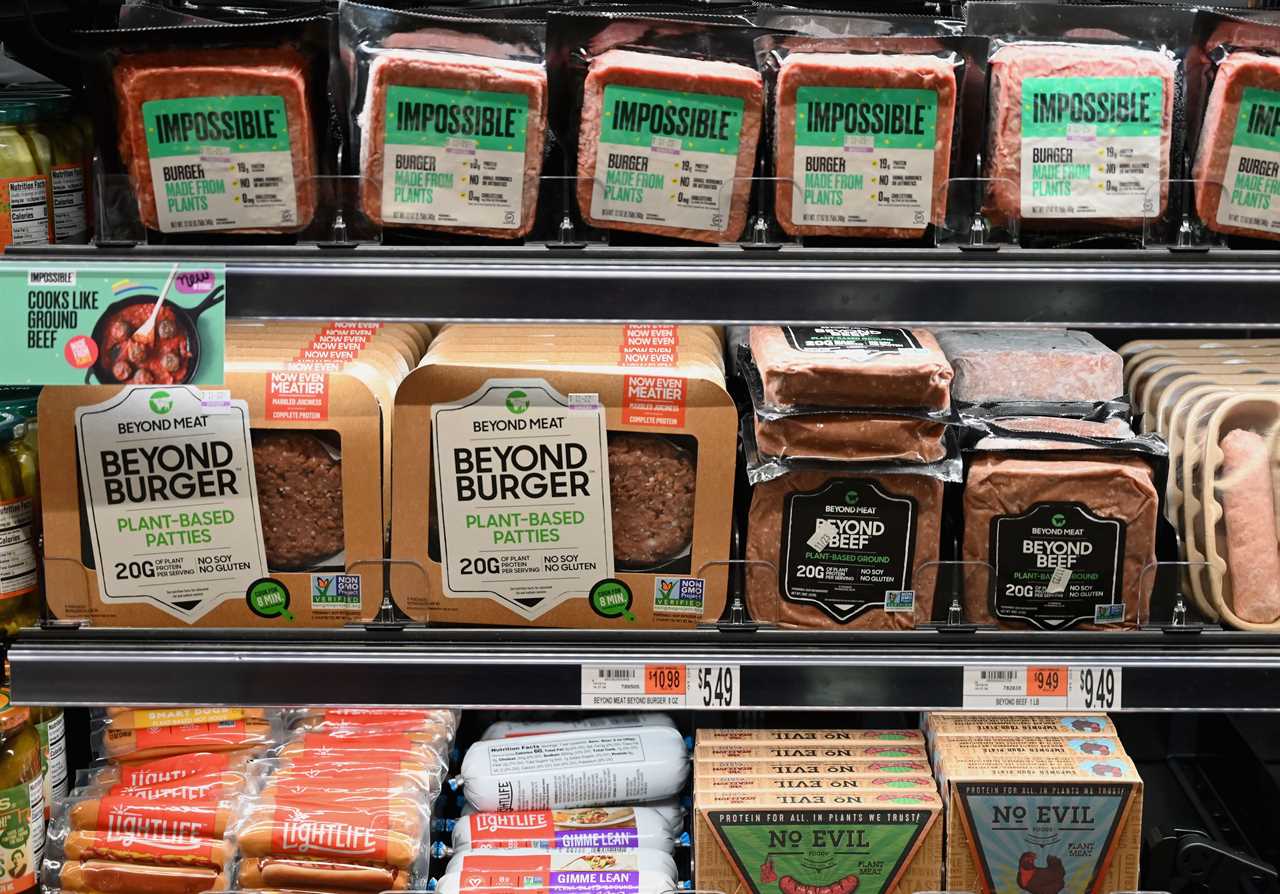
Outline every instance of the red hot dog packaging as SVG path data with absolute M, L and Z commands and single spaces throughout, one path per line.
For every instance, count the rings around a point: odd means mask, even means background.
M 1120 748 L 1118 740 L 1037 736 L 1020 739 L 959 736 L 939 739 L 941 755 L 937 767 L 947 808 L 946 875 L 951 889 L 975 891 L 1119 891 L 1137 888 L 1141 837 L 1143 783 L 1132 762 Z
M 370 379 L 344 367 L 294 367 L 286 359 L 227 372 L 225 387 L 211 389 L 185 385 L 45 388 L 38 406 L 42 443 L 46 578 L 51 616 L 111 627 L 335 627 L 375 616 L 381 604 L 383 537 L 381 440 L 384 419 Z
M 415 620 L 576 628 L 689 628 L 722 614 L 727 569 L 714 563 L 728 554 L 733 483 L 736 412 L 726 389 L 714 332 L 704 327 L 636 325 L 604 327 L 529 327 L 508 339 L 500 327 L 450 326 L 397 391 L 393 453 L 393 558 L 425 567 L 428 586 L 406 564 L 393 566 L 392 593 L 399 607 Z

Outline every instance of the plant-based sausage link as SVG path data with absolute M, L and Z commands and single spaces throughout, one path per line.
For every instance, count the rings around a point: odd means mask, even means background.
M 242 859 L 238 865 L 238 887 L 244 889 L 276 888 L 302 891 L 361 890 L 378 892 L 392 890 L 403 890 L 408 887 L 409 873 L 393 867 L 325 861 L 277 859 Z
M 784 876 L 779 880 L 778 885 L 782 894 L 853 894 L 858 887 L 860 880 L 857 874 L 851 874 L 830 885 L 820 886 L 801 883 L 792 876 Z
M 256 745 L 267 745 L 272 739 L 272 724 L 265 719 L 252 717 L 237 721 L 140 728 L 117 728 L 113 725 L 105 730 L 104 745 L 107 759 L 118 762 L 145 761 L 190 752 L 215 752 L 240 750 Z
M 125 833 L 93 831 L 70 831 L 66 837 L 64 851 L 67 859 L 80 861 L 99 860 L 166 865 L 183 865 L 220 869 L 225 866 L 231 855 L 230 845 L 223 840 L 183 837 L 165 838 Z
M 244 789 L 245 783 L 244 779 L 239 773 L 230 779 L 224 779 L 220 773 L 209 777 L 197 777 L 181 780 L 176 783 L 154 786 L 137 786 L 115 785 L 106 790 L 104 794 L 110 796 L 132 797 L 141 800 L 164 801 L 183 801 L 202 802 L 217 801 L 239 793 Z
M 253 810 L 249 814 L 249 819 L 260 819 L 271 816 L 297 821 L 311 819 L 325 820 L 334 819 L 345 820 L 355 813 L 372 822 L 412 837 L 422 834 L 427 808 L 419 802 L 385 794 L 339 800 L 336 796 L 310 795 L 288 795 L 268 788 L 255 799 Z
M 180 802 L 160 802 L 123 796 L 108 796 L 100 799 L 87 799 L 74 804 L 68 812 L 68 822 L 71 830 L 96 830 L 173 838 L 220 838 L 225 834 L 231 815 L 231 810 L 216 804 L 196 804 Z
M 421 849 L 421 835 L 410 835 L 388 827 L 388 817 L 370 817 L 358 811 L 307 812 L 283 807 L 254 810 L 239 829 L 238 841 L 243 857 L 287 857 L 348 860 L 384 864 L 406 870 L 412 866 Z
M 129 764 L 107 765 L 98 770 L 92 778 L 97 785 L 121 785 L 133 787 L 164 785 L 195 777 L 231 771 L 242 772 L 249 762 L 249 751 L 188 754 Z
M 228 888 L 226 877 L 216 870 L 207 868 L 151 865 L 92 860 L 87 862 L 69 861 L 63 864 L 59 877 L 62 890 L 81 892 L 121 892 L 127 894 L 142 892 L 149 894 L 202 894 L 209 891 L 224 891 Z

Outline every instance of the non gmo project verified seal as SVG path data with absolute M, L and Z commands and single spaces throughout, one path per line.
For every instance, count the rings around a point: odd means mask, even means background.
M 361 576 L 357 574 L 311 574 L 311 601 L 313 610 L 336 610 L 359 611 L 362 606 Z
M 654 613 L 691 614 L 702 615 L 704 608 L 705 581 L 699 578 L 665 577 L 655 578 L 654 591 Z

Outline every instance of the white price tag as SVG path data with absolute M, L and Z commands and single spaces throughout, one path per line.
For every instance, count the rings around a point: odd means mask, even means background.
M 1122 691 L 1122 667 L 1103 665 L 1075 665 L 1071 667 L 1070 690 L 1068 700 L 1068 710 L 1077 711 L 1104 711 L 1117 710 L 1123 708 Z
M 687 669 L 689 682 L 686 706 L 693 708 L 737 708 L 740 704 L 740 667 L 736 665 L 689 665 Z
M 1056 594 L 1065 592 L 1071 578 L 1072 572 L 1070 568 L 1059 566 L 1053 572 L 1047 587 L 1047 592 Z
M 642 665 L 583 665 L 581 681 L 581 706 L 596 708 L 627 708 L 631 709 L 683 707 L 738 707 L 740 696 L 740 666 L 717 665 L 646 664 Z
M 1006 666 L 967 666 L 964 670 L 962 701 L 964 709 L 1023 711 L 1102 711 L 1122 708 L 1122 668 L 1114 666 L 1066 665 Z

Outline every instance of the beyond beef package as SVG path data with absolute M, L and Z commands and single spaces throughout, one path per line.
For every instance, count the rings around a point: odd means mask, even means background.
M 719 340 L 709 327 L 637 325 L 538 327 L 449 326 L 397 391 L 393 463 L 392 592 L 398 606 L 415 621 L 581 628 L 688 628 L 719 619 L 725 603 L 735 460 L 736 411 L 723 381 Z M 406 571 L 415 563 L 425 569 L 430 586 L 423 591 Z
M 536 20 L 470 18 L 398 12 L 357 3 L 343 3 L 340 15 L 338 103 L 347 132 L 344 162 L 346 173 L 359 176 L 360 211 L 376 226 L 444 237 L 466 236 L 510 240 L 527 237 L 535 226 L 542 182 L 547 113 L 547 81 L 543 57 L 545 26 Z
M 1027 243 L 1057 245 L 1111 237 L 1138 243 L 1167 238 L 1169 222 L 1180 219 L 1180 193 L 1170 183 L 1184 176 L 1187 96 L 1184 63 L 1193 32 L 1193 11 L 1146 6 L 1078 6 L 1043 3 L 983 2 L 968 5 L 967 31 L 991 38 L 988 141 L 985 153 L 987 185 L 984 211 L 993 227 L 1023 234 Z
M 1198 49 L 1207 63 L 1205 70 L 1210 82 L 1193 168 L 1195 207 L 1199 219 L 1208 230 L 1239 240 L 1280 240 L 1280 100 L 1280 24 L 1203 11 L 1199 18 L 1201 38 Z
M 325 176 L 333 174 L 328 93 L 328 19 L 317 17 L 253 23 L 219 23 L 79 32 L 83 39 L 103 51 L 86 75 L 92 90 L 102 168 L 101 193 L 104 241 L 207 242 L 219 236 L 288 242 L 313 228 L 321 229 L 333 206 Z
M 190 386 L 46 388 L 40 399 L 39 418 L 46 473 L 42 478 L 49 611 L 53 617 L 107 627 L 212 626 L 334 627 L 374 618 L 382 604 L 384 540 L 383 491 L 384 404 L 389 409 L 396 380 L 364 351 L 358 360 L 324 361 L 305 358 L 310 350 L 327 350 L 332 338 L 357 339 L 346 327 L 317 326 L 310 338 L 255 351 L 242 336 L 229 339 L 225 390 Z
M 723 16 L 652 18 L 562 13 L 549 18 L 548 47 L 552 126 L 559 141 L 567 147 L 565 176 L 572 178 L 579 219 L 597 230 L 715 243 L 738 241 L 746 228 L 764 109 L 763 81 L 755 66 L 752 39 L 759 34 L 745 17 Z
M 756 40 L 757 61 L 765 75 L 771 106 L 773 205 L 777 223 L 789 236 L 849 239 L 922 240 L 947 221 L 950 178 L 973 176 L 983 122 L 982 107 L 985 90 L 986 40 L 972 37 L 871 37 L 821 38 L 769 35 Z
M 1024 630 L 1126 629 L 1169 620 L 1169 606 L 1152 607 L 1158 559 L 1174 555 L 1170 532 L 1160 508 L 1168 471 L 1168 448 L 1160 437 L 1129 437 L 1123 422 L 1087 422 L 1073 419 L 1024 417 L 1014 420 L 987 420 L 990 433 L 966 452 L 962 559 L 967 563 L 964 607 L 967 622 Z

